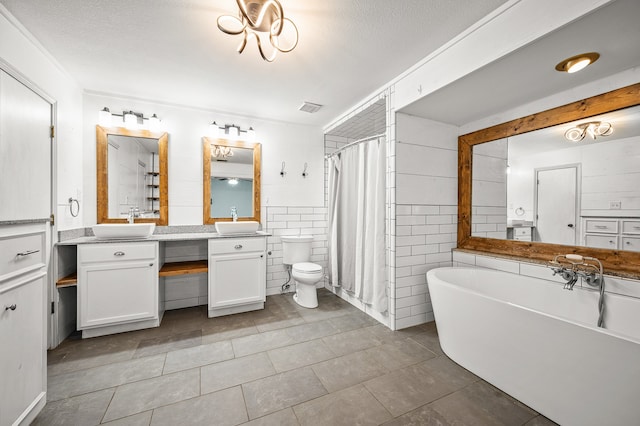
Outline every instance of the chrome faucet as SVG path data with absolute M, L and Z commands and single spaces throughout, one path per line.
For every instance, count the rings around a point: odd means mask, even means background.
M 235 206 L 232 206 L 231 209 L 231 215 L 233 222 L 236 222 L 238 220 L 237 209 Z
M 129 224 L 133 224 L 134 223 L 134 219 L 140 217 L 140 211 L 138 207 L 137 206 L 135 207 L 130 207 L 128 217 L 127 219 Z

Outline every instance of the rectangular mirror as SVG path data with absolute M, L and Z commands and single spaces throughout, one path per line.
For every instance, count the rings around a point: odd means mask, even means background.
M 640 250 L 640 192 L 636 189 L 640 183 L 640 106 L 640 83 L 628 87 L 468 134 L 459 137 L 459 206 L 458 247 L 500 254 L 518 256 L 547 261 L 557 254 L 576 253 L 593 256 L 602 260 L 608 271 L 640 273 L 637 257 Z
M 245 220 L 260 221 L 260 177 L 261 145 L 257 143 L 249 143 L 241 141 L 231 141 L 224 139 L 213 139 L 205 137 L 203 141 L 203 223 L 212 224 L 218 221 L 233 221 L 233 211 L 237 216 L 238 220 Z
M 131 130 L 123 128 L 108 128 L 96 125 L 97 154 L 97 223 L 126 223 L 131 209 L 135 210 L 137 216 L 134 220 L 138 222 L 151 222 L 160 225 L 168 225 L 168 188 L 167 151 L 168 137 L 167 133 L 152 132 L 145 130 Z

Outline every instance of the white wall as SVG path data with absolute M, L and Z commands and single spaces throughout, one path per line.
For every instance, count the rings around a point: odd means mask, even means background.
M 82 153 L 83 147 L 81 134 L 82 120 L 82 95 L 79 87 L 39 45 L 19 23 L 0 5 L 0 67 L 3 62 L 38 88 L 54 101 L 56 114 L 54 125 L 56 126 L 57 182 L 56 211 L 57 229 L 62 230 L 80 227 L 82 224 L 83 208 L 76 219 L 70 213 L 68 201 L 70 197 L 82 199 Z
M 146 117 L 154 113 L 161 119 L 165 130 L 169 133 L 168 165 L 169 171 L 169 225 L 198 225 L 203 223 L 202 137 L 207 135 L 208 125 L 215 119 L 217 123 L 236 124 L 244 128 L 251 126 L 256 130 L 258 142 L 262 143 L 261 198 L 263 222 L 266 218 L 265 207 L 271 206 L 302 207 L 323 207 L 324 196 L 323 187 L 323 133 L 319 127 L 291 124 L 237 116 L 216 112 L 92 94 L 85 94 L 83 98 L 84 122 L 83 134 L 84 144 L 83 160 L 85 227 L 96 223 L 96 150 L 95 130 L 99 110 L 106 106 L 113 112 L 128 110 L 141 111 Z M 285 162 L 286 176 L 280 177 L 282 162 Z M 302 177 L 305 162 L 308 166 L 306 179 Z

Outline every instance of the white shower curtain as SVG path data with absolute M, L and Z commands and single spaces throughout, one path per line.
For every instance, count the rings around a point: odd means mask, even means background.
M 383 137 L 379 137 L 347 148 L 329 159 L 329 267 L 330 279 L 333 286 L 339 286 L 378 312 L 385 312 L 388 308 L 385 274 L 385 190 L 386 156 L 385 142 Z

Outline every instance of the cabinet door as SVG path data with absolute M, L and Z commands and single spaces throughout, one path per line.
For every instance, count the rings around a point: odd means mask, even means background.
M 50 194 L 51 166 L 51 104 L 5 72 L 0 69 L 0 133 L 0 201 L 0 220 L 44 219 L 49 217 L 51 210 Z
M 219 308 L 265 301 L 266 285 L 266 264 L 263 252 L 251 252 L 239 254 L 221 254 L 211 255 L 209 259 L 209 308 Z
M 45 349 L 45 275 L 41 273 L 0 287 L 0 335 L 2 340 L 0 354 L 0 377 L 2 382 L 0 386 L 0 425 L 10 425 L 29 413 L 25 412 L 34 401 L 44 393 Z
M 115 264 L 111 263 L 82 265 L 79 269 L 78 292 L 78 304 L 79 328 L 82 329 L 96 326 L 109 325 L 147 319 L 156 319 L 158 315 L 158 278 L 156 269 L 152 260 L 135 262 Z

